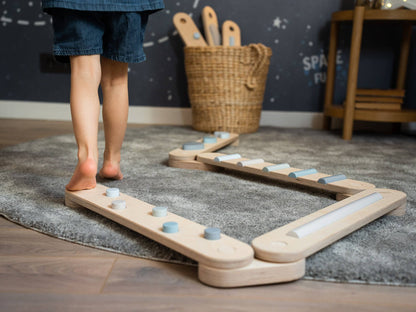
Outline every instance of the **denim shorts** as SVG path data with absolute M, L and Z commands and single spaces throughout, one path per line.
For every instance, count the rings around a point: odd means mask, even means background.
M 53 51 L 57 60 L 63 62 L 69 62 L 69 56 L 86 55 L 101 55 L 112 60 L 129 63 L 138 63 L 144 61 L 146 57 L 143 50 L 143 39 L 148 17 L 148 13 L 144 12 L 112 12 L 80 11 L 60 8 L 47 11 L 52 15 L 54 34 L 54 42 Z

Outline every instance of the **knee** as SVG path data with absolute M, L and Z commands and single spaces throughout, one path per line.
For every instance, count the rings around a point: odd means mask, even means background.
M 90 55 L 88 56 L 79 56 L 71 57 L 71 75 L 76 78 L 86 80 L 84 81 L 94 82 L 98 85 L 101 79 L 101 68 L 99 59 L 99 55 L 98 57 L 94 55 Z
M 101 78 L 101 87 L 104 88 L 110 88 L 127 86 L 128 79 L 127 78 L 127 74 L 125 75 L 105 75 L 103 74 Z
M 128 78 L 128 64 L 109 60 L 105 59 L 102 59 L 102 67 L 101 88 L 109 88 L 123 86 L 127 86 Z

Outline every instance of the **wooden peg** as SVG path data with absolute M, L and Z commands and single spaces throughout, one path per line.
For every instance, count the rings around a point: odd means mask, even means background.
M 191 17 L 188 14 L 181 12 L 175 14 L 173 18 L 173 22 L 182 39 L 186 46 L 203 46 L 201 47 L 207 46 L 207 44 Z
M 222 31 L 223 45 L 226 46 L 241 46 L 241 32 L 239 27 L 235 22 L 228 20 L 223 23 L 222 27 Z
M 216 46 L 221 45 L 221 39 L 219 29 L 217 16 L 215 12 L 212 7 L 208 6 L 205 6 L 202 11 L 202 21 L 203 23 L 205 36 L 209 46 Z

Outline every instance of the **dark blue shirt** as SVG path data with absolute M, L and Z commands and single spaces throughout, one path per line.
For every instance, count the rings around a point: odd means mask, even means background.
M 115 11 L 128 12 L 151 11 L 159 10 L 164 8 L 163 0 L 42 0 L 42 8 L 45 9 L 57 8 L 61 8 L 85 11 Z

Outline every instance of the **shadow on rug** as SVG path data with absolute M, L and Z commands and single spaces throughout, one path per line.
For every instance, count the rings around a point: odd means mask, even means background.
M 405 192 L 408 196 L 407 212 L 404 217 L 385 216 L 377 220 L 313 255 L 307 258 L 306 279 L 347 282 L 358 282 L 397 285 L 416 286 L 416 155 L 416 138 L 406 136 L 378 136 L 356 135 L 351 142 L 344 141 L 332 133 L 312 130 L 261 128 L 257 133 L 241 135 L 239 147 L 228 147 L 222 150 L 228 153 L 239 153 L 248 158 L 261 158 L 273 163 L 287 162 L 297 168 L 315 168 L 319 171 L 329 174 L 343 173 L 352 179 L 373 183 L 380 188 L 389 188 Z M 220 227 L 223 233 L 247 243 L 258 236 L 335 202 L 328 195 L 244 174 L 230 172 L 219 173 L 171 168 L 167 166 L 168 152 L 187 142 L 200 138 L 203 134 L 184 127 L 166 127 L 128 129 L 125 140 L 122 164 L 125 176 L 122 181 L 98 181 L 108 186 L 120 188 L 122 192 L 154 205 L 167 206 L 174 213 L 206 226 Z M 85 209 L 74 209 L 64 206 L 64 187 L 70 178 L 76 162 L 76 145 L 72 135 L 64 135 L 26 143 L 0 150 L 0 175 L 2 192 L 0 196 L 0 213 L 8 219 L 27 227 L 59 238 L 93 247 L 145 258 L 194 265 L 193 261 L 143 236 Z M 103 150 L 103 137 L 100 133 L 99 148 Z

